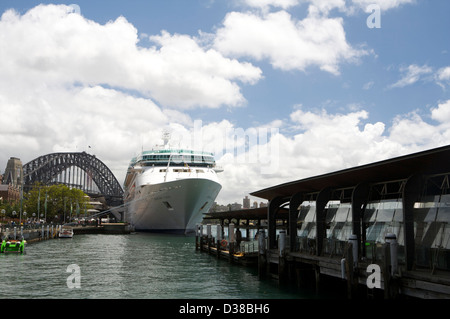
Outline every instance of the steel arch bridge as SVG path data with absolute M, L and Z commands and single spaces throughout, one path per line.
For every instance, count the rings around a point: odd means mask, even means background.
M 54 184 L 64 184 L 71 187 L 79 188 L 88 194 L 103 195 L 107 199 L 121 200 L 123 196 L 123 190 L 116 178 L 107 166 L 96 157 L 85 152 L 77 152 L 73 153 L 54 153 L 41 156 L 31 161 L 23 166 L 24 182 L 25 187 L 30 187 L 37 182 L 47 185 Z

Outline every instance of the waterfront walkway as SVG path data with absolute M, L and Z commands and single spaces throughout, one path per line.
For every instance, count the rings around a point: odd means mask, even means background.
M 2 226 L 0 229 L 0 238 L 15 239 L 25 239 L 29 243 L 56 238 L 57 238 L 62 225 L 48 224 L 42 224 L 38 225 L 14 226 Z M 101 225 L 81 225 L 73 226 L 74 235 L 81 234 L 129 234 L 131 230 L 127 223 L 104 223 Z

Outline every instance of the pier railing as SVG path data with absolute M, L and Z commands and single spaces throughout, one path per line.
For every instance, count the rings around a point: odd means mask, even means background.
M 3 241 L 3 239 L 15 240 L 19 239 L 24 239 L 28 242 L 40 240 L 53 238 L 57 237 L 62 225 L 56 224 L 30 224 L 28 225 L 19 226 L 17 225 L 3 225 L 0 229 L 0 237 Z

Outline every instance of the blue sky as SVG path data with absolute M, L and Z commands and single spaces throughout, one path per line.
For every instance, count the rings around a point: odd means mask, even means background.
M 240 160 L 239 156 L 255 159 L 257 147 L 238 155 L 216 150 L 218 162 L 226 168 L 222 176 L 224 187 L 218 200 L 224 203 L 240 200 L 250 192 L 279 183 L 448 144 L 450 115 L 450 2 L 445 0 L 424 1 L 420 0 L 267 0 L 63 1 L 58 2 L 3 0 L 0 4 L 0 59 L 0 85 L 0 108 L 4 116 L 0 123 L 1 168 L 10 156 L 19 156 L 25 163 L 43 154 L 58 151 L 81 151 L 91 144 L 94 153 L 108 165 L 122 183 L 128 160 L 139 150 L 157 144 L 162 130 L 169 128 L 177 136 L 192 136 L 195 121 L 202 120 L 204 149 L 230 143 L 229 132 L 237 129 L 272 128 L 277 130 L 276 138 L 267 143 L 277 148 L 268 155 L 278 166 L 269 172 L 262 170 L 260 160 Z M 366 21 L 373 12 L 365 12 L 370 3 L 380 8 L 381 28 L 369 28 Z M 78 5 L 81 17 L 71 7 L 48 4 Z

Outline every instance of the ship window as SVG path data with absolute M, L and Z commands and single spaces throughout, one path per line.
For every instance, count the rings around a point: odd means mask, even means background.
M 163 202 L 163 203 L 166 207 L 168 210 L 173 210 L 173 207 L 170 205 L 171 204 L 166 201 Z
M 202 161 L 202 156 L 194 155 L 193 158 L 193 162 L 198 164 L 199 163 L 203 162 Z
M 160 169 L 160 172 L 166 172 L 168 170 L 164 169 Z
M 173 169 L 174 172 L 179 172 L 177 173 L 184 172 L 190 172 L 190 169 Z

